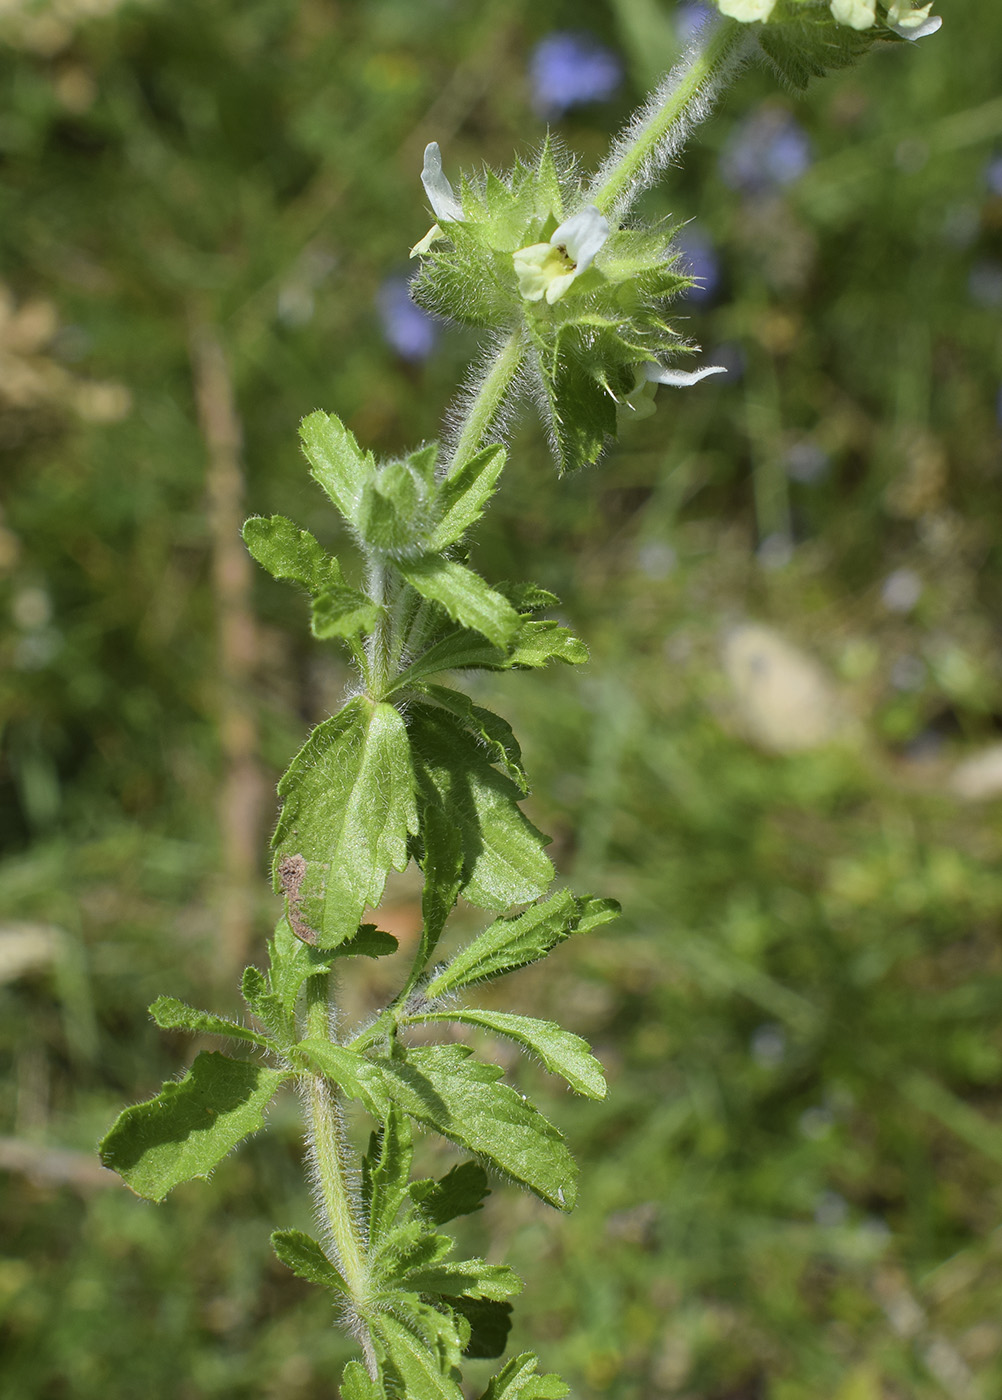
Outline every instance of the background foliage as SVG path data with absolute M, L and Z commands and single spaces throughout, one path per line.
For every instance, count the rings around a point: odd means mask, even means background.
M 594 656 L 587 670 L 483 683 L 524 742 L 537 816 L 568 879 L 620 898 L 626 919 L 518 979 L 519 1011 L 552 1010 L 596 1041 L 612 1090 L 601 1107 L 543 1089 L 583 1163 L 582 1203 L 568 1220 L 506 1189 L 467 1227 L 473 1249 L 500 1251 L 531 1278 L 515 1331 L 584 1396 L 760 1400 L 992 1397 L 1002 1381 L 1000 1166 L 1002 1159 L 1002 832 L 990 761 L 1002 711 L 997 635 L 1002 573 L 998 529 L 1002 274 L 1002 13 L 946 0 L 943 33 L 793 95 L 759 69 L 744 75 L 651 204 L 690 221 L 682 238 L 707 287 L 680 308 L 694 337 L 733 373 L 662 402 L 602 467 L 558 484 L 528 420 L 476 558 L 490 578 L 527 572 L 557 593 Z M 324 1305 L 269 1255 L 271 1225 L 307 1226 L 293 1105 L 213 1177 L 153 1209 L 102 1177 L 91 1151 L 122 1100 L 145 1097 L 195 1049 L 147 1020 L 153 995 L 232 997 L 232 965 L 257 950 L 275 909 L 264 878 L 271 785 L 310 724 L 330 712 L 345 678 L 284 588 L 242 570 L 230 519 L 280 509 L 332 544 L 330 519 L 299 458 L 294 425 L 315 406 L 335 410 L 376 450 L 394 451 L 430 435 L 476 341 L 405 316 L 406 252 L 429 222 L 417 178 L 424 141 L 439 139 L 450 163 L 508 160 L 543 135 L 545 114 L 588 161 L 676 51 L 692 12 L 650 0 L 447 1 L 217 0 L 89 4 L 8 5 L 0 18 L 0 439 L 5 457 L 0 528 L 0 995 L 3 1005 L 2 1386 L 9 1397 L 326 1397 L 345 1348 Z M 620 87 L 602 102 L 567 107 L 533 46 L 562 29 L 586 30 L 623 65 Z M 393 888 L 392 932 L 414 934 L 414 891 L 405 875 Z M 360 1008 L 383 987 L 349 986 Z

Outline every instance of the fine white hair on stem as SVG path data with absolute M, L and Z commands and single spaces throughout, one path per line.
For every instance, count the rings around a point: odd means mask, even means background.
M 464 383 L 445 414 L 442 438 L 446 450 L 440 458 L 437 470 L 439 475 L 445 474 L 451 465 L 464 430 L 486 380 L 507 350 L 512 332 L 506 330 L 492 334 L 480 348 L 475 360 L 468 369 Z M 482 445 L 489 441 L 502 442 L 509 437 L 518 415 L 518 406 L 525 396 L 524 372 L 520 369 L 506 389 L 484 432 Z
M 728 58 L 708 71 L 680 112 L 650 148 L 620 195 L 613 201 L 607 212 L 613 221 L 623 219 L 638 196 L 657 181 L 661 172 L 678 156 L 693 128 L 708 117 L 723 90 L 750 58 L 755 46 L 750 35 L 733 48 Z M 592 180 L 587 197 L 593 200 L 634 147 L 643 144 L 657 128 L 665 111 L 701 56 L 714 27 L 712 22 L 703 26 L 678 63 L 668 73 L 618 137 Z

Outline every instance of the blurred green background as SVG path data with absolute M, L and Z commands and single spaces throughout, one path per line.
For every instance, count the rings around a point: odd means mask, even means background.
M 476 683 L 516 725 L 562 876 L 625 904 L 623 921 L 499 987 L 507 1006 L 552 1015 L 595 1040 L 612 1092 L 598 1107 L 532 1081 L 582 1159 L 582 1205 L 568 1220 L 503 1187 L 468 1227 L 474 1242 L 528 1274 L 512 1345 L 536 1347 L 583 1400 L 990 1400 L 1002 1393 L 1002 807 L 1000 428 L 1002 369 L 1002 9 L 943 0 L 944 30 L 794 94 L 761 68 L 746 71 L 647 205 L 674 218 L 702 287 L 677 306 L 681 326 L 732 373 L 661 401 L 597 470 L 557 483 L 531 416 L 516 431 L 511 469 L 477 547 L 487 577 L 530 577 L 555 590 L 594 654 L 589 668 Z M 345 550 L 297 451 L 296 421 L 317 406 L 340 413 L 368 445 L 389 453 L 433 435 L 477 342 L 406 310 L 407 251 L 429 224 L 418 176 L 425 141 L 440 140 L 447 167 L 508 160 L 552 126 L 587 163 L 679 49 L 697 12 L 662 0 L 49 0 L 0 6 L 0 1052 L 5 1073 L 0 1106 L 0 1388 L 7 1400 L 327 1400 L 348 1353 L 327 1305 L 270 1257 L 270 1228 L 308 1225 L 293 1101 L 212 1177 L 155 1208 L 134 1199 L 96 1166 L 92 1147 L 122 1104 L 147 1096 L 194 1055 L 190 1041 L 155 1030 L 144 1009 L 159 992 L 229 1009 L 238 966 L 259 953 L 276 907 L 263 875 L 275 780 L 310 725 L 337 705 L 347 674 L 337 652 L 310 641 L 296 594 L 250 572 L 235 535 L 242 514 L 281 511 Z M 406 875 L 392 889 L 383 925 L 413 937 L 416 887 Z M 344 989 L 361 1013 L 394 983 L 390 963 Z

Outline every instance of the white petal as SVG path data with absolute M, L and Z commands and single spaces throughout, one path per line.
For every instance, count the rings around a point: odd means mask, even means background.
M 943 22 L 941 17 L 934 16 L 927 19 L 917 26 L 895 25 L 889 26 L 901 37 L 913 41 L 930 35 L 938 31 L 941 27 Z
M 649 362 L 642 367 L 645 380 L 673 387 L 690 387 L 709 375 L 728 372 L 725 366 L 706 366 L 694 371 L 683 371 L 663 367 L 653 362 Z
M 588 205 L 563 223 L 556 229 L 550 239 L 551 246 L 566 248 L 567 255 L 575 265 L 575 271 L 579 274 L 587 269 L 608 238 L 611 226 L 595 205 Z
M 425 147 L 424 160 L 421 178 L 427 197 L 438 220 L 460 221 L 463 216 L 461 204 L 457 199 L 450 183 L 443 171 L 440 149 L 437 142 L 431 142 Z

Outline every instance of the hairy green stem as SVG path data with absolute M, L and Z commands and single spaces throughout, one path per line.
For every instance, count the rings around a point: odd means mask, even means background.
M 386 565 L 373 553 L 368 559 L 368 592 L 371 599 L 380 609 L 375 626 L 366 643 L 366 682 L 369 693 L 376 700 L 381 700 L 389 683 L 391 639 L 391 620 L 386 610 L 387 576 Z
M 521 367 L 525 351 L 524 335 L 521 328 L 516 328 L 498 350 L 476 393 L 472 396 L 464 413 L 453 459 L 453 465 L 458 467 L 471 458 L 479 451 L 487 434 L 498 414 L 505 396 Z
M 653 102 L 634 127 L 614 148 L 610 161 L 600 173 L 590 195 L 591 201 L 604 213 L 618 206 L 642 175 L 644 168 L 676 126 L 682 135 L 693 120 L 704 114 L 708 100 L 747 38 L 747 25 L 726 18 L 712 26 L 703 45 L 669 83 L 666 95 L 661 103 Z
M 342 1115 L 335 1091 L 323 1076 L 311 1075 L 307 1077 L 307 1101 L 309 1120 L 309 1149 L 315 1173 L 317 1192 L 326 1225 L 337 1255 L 336 1261 L 349 1290 L 354 1311 L 362 1330 L 360 1340 L 368 1371 L 374 1379 L 377 1373 L 375 1353 L 366 1326 L 371 1287 L 359 1206 L 348 1172 L 347 1152 Z M 312 975 L 307 981 L 307 1028 L 309 1035 L 330 1038 L 328 990 L 329 973 Z

